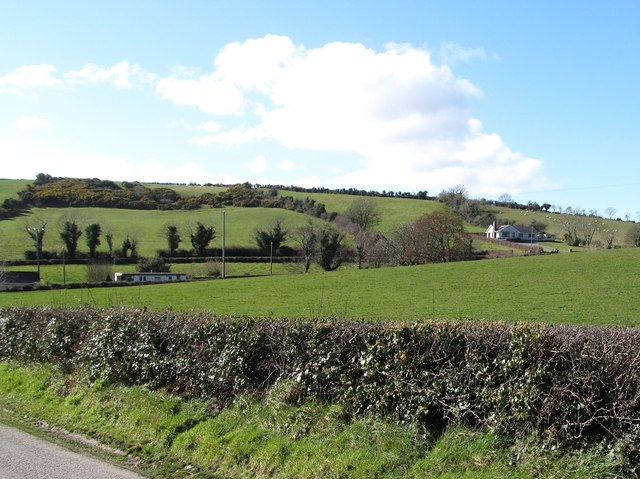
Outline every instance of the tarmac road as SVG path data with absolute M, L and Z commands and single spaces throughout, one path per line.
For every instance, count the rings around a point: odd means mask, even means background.
M 0 479 L 144 479 L 142 476 L 97 459 L 67 450 L 57 445 L 10 427 L 0 424 Z

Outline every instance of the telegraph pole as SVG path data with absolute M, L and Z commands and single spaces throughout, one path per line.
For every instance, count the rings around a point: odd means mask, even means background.
M 222 268 L 221 277 L 224 279 L 226 275 L 225 266 L 225 232 L 225 210 L 221 210 L 222 216 Z

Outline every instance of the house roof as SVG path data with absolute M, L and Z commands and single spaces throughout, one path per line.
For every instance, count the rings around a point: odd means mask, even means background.
M 516 229 L 519 233 L 524 234 L 536 234 L 538 233 L 536 229 L 531 226 L 517 225 L 503 225 L 498 228 L 498 232 L 504 229 Z
M 186 273 L 164 272 L 117 272 L 114 274 L 123 275 L 131 275 L 129 276 L 138 275 L 146 275 L 163 276 L 167 276 L 186 275 Z
M 35 272 L 6 271 L 3 278 L 3 282 L 13 284 L 27 284 L 36 283 L 40 281 L 39 273 Z

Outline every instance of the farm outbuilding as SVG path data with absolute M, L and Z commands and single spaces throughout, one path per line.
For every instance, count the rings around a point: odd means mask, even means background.
M 32 286 L 40 282 L 40 276 L 38 272 L 3 271 L 0 274 L 0 291 L 18 289 L 25 286 Z
M 187 275 L 182 273 L 167 273 L 145 272 L 128 273 L 124 272 L 116 272 L 114 275 L 114 282 L 162 282 L 185 281 L 188 279 Z

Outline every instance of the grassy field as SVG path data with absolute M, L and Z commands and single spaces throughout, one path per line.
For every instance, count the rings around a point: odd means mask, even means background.
M 386 320 L 418 320 L 422 318 L 463 318 L 567 324 L 618 325 L 640 326 L 640 305 L 631 299 L 640 286 L 640 247 L 552 255 L 519 257 L 496 260 L 363 270 L 348 269 L 337 272 L 270 276 L 172 284 L 74 290 L 0 293 L 0 306 L 51 305 L 61 307 L 126 305 L 140 307 L 208 310 L 219 313 L 272 317 L 328 318 L 332 317 Z
M 104 234 L 110 230 L 114 236 L 114 248 L 119 247 L 127 234 L 138 241 L 140 256 L 155 256 L 157 249 L 167 249 L 167 242 L 163 234 L 164 228 L 169 224 L 176 225 L 182 238 L 181 248 L 192 249 L 189 238 L 190 226 L 195 226 L 198 221 L 208 226 L 213 226 L 217 235 L 210 246 L 219 248 L 221 244 L 222 210 L 208 207 L 194 210 L 160 211 L 127 210 L 103 208 L 35 208 L 24 216 L 0 221 L 0 241 L 2 241 L 2 251 L 0 255 L 3 259 L 24 259 L 24 250 L 35 249 L 25 230 L 27 223 L 36 225 L 47 222 L 47 232 L 44 238 L 44 250 L 60 252 L 63 244 L 59 236 L 63 223 L 68 220 L 74 220 L 83 227 L 94 222 L 100 223 L 103 232 L 101 245 L 97 251 L 108 251 Z M 245 208 L 225 207 L 226 239 L 226 247 L 237 246 L 255 247 L 253 232 L 257 228 L 266 226 L 275 219 L 281 219 L 291 228 L 304 224 L 311 219 L 308 215 L 280 209 L 264 208 Z M 79 251 L 89 251 L 82 236 L 79 241 Z
M 25 189 L 28 184 L 33 182 L 30 180 L 12 180 L 0 179 L 0 205 L 5 199 L 12 198 L 18 198 L 17 193 Z
M 412 221 L 425 214 L 445 208 L 445 206 L 438 202 L 413 199 L 377 197 L 369 197 L 380 209 L 382 216 L 382 222 L 374 229 L 386 233 L 390 233 L 397 225 Z M 280 195 L 303 199 L 307 197 L 325 205 L 328 212 L 333 212 L 344 213 L 351 204 L 357 200 L 362 199 L 362 196 L 335 194 L 295 192 L 286 190 L 279 190 Z
M 587 451 L 572 455 L 514 444 L 506 444 L 490 433 L 458 428 L 451 429 L 438 438 L 421 434 L 414 425 L 399 425 L 381 418 L 362 417 L 354 419 L 339 405 L 310 402 L 296 406 L 289 405 L 283 398 L 287 388 L 277 384 L 264 398 L 246 397 L 220 412 L 212 413 L 210 406 L 203 400 L 187 400 L 139 387 L 128 387 L 98 383 L 91 385 L 74 376 L 65 376 L 46 365 L 27 367 L 0 361 L 0 420 L 21 426 L 41 435 L 48 433 L 36 429 L 35 422 L 47 424 L 92 437 L 126 454 L 110 456 L 112 460 L 155 476 L 168 477 L 217 478 L 221 477 L 292 478 L 298 479 L 324 477 L 363 479 L 404 478 L 523 479 L 544 477 L 557 479 L 615 477 L 615 459 Z

